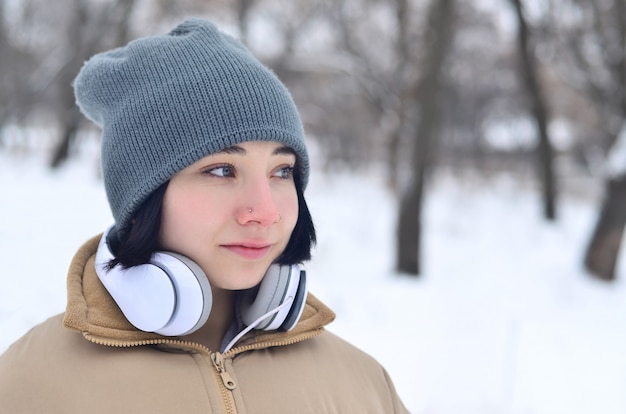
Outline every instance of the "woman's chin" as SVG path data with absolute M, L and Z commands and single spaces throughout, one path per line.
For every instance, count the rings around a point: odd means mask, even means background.
M 224 279 L 220 280 L 209 281 L 212 288 L 224 290 L 229 290 L 233 291 L 240 290 L 244 290 L 252 288 L 256 286 L 260 283 L 263 278 L 265 274 L 258 274 L 243 275 L 240 273 L 235 277 L 229 278 L 225 280 Z

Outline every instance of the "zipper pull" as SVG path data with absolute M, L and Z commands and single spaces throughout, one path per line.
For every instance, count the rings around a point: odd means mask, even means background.
M 218 352 L 216 352 L 211 355 L 212 362 L 221 378 L 224 385 L 228 390 L 234 390 L 237 386 L 234 380 L 226 370 L 225 371 L 223 355 Z

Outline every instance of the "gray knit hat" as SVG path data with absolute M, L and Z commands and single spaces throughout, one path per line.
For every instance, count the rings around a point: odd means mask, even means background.
M 205 156 L 242 142 L 260 140 L 281 142 L 295 150 L 301 170 L 303 187 L 308 181 L 309 163 L 301 120 L 289 92 L 273 73 L 264 66 L 238 41 L 222 32 L 206 20 L 192 19 L 181 24 L 167 35 L 148 37 L 136 40 L 123 47 L 95 55 L 85 63 L 74 83 L 77 104 L 86 116 L 102 128 L 102 166 L 106 193 L 118 230 L 127 228 L 135 211 L 152 192 L 178 172 Z

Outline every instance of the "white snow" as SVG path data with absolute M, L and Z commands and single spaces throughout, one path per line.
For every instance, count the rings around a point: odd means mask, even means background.
M 518 188 L 513 180 L 494 180 L 486 186 L 440 178 L 429 192 L 425 215 L 424 275 L 416 279 L 393 272 L 395 202 L 382 186 L 382 175 L 358 176 L 343 172 L 314 171 L 306 194 L 319 231 L 319 245 L 308 269 L 311 290 L 339 314 L 331 329 L 375 357 L 386 367 L 411 413 L 530 413 L 535 414 L 626 413 L 626 261 L 622 253 L 617 282 L 609 285 L 590 279 L 581 268 L 582 252 L 596 217 L 595 203 L 565 199 L 560 206 L 560 221 L 550 225 L 541 220 L 537 195 Z M 94 162 L 75 161 L 60 171 L 49 173 L 36 158 L 15 159 L 0 151 L 0 338 L 0 352 L 34 325 L 65 308 L 65 272 L 75 251 L 86 239 L 103 230 L 112 221 Z

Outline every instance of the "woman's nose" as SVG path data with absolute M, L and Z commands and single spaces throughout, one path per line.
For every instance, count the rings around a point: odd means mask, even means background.
M 266 226 L 276 223 L 280 220 L 280 215 L 269 184 L 268 182 L 258 182 L 252 183 L 243 190 L 242 201 L 238 209 L 237 216 L 238 223 L 243 225 L 254 222 Z

